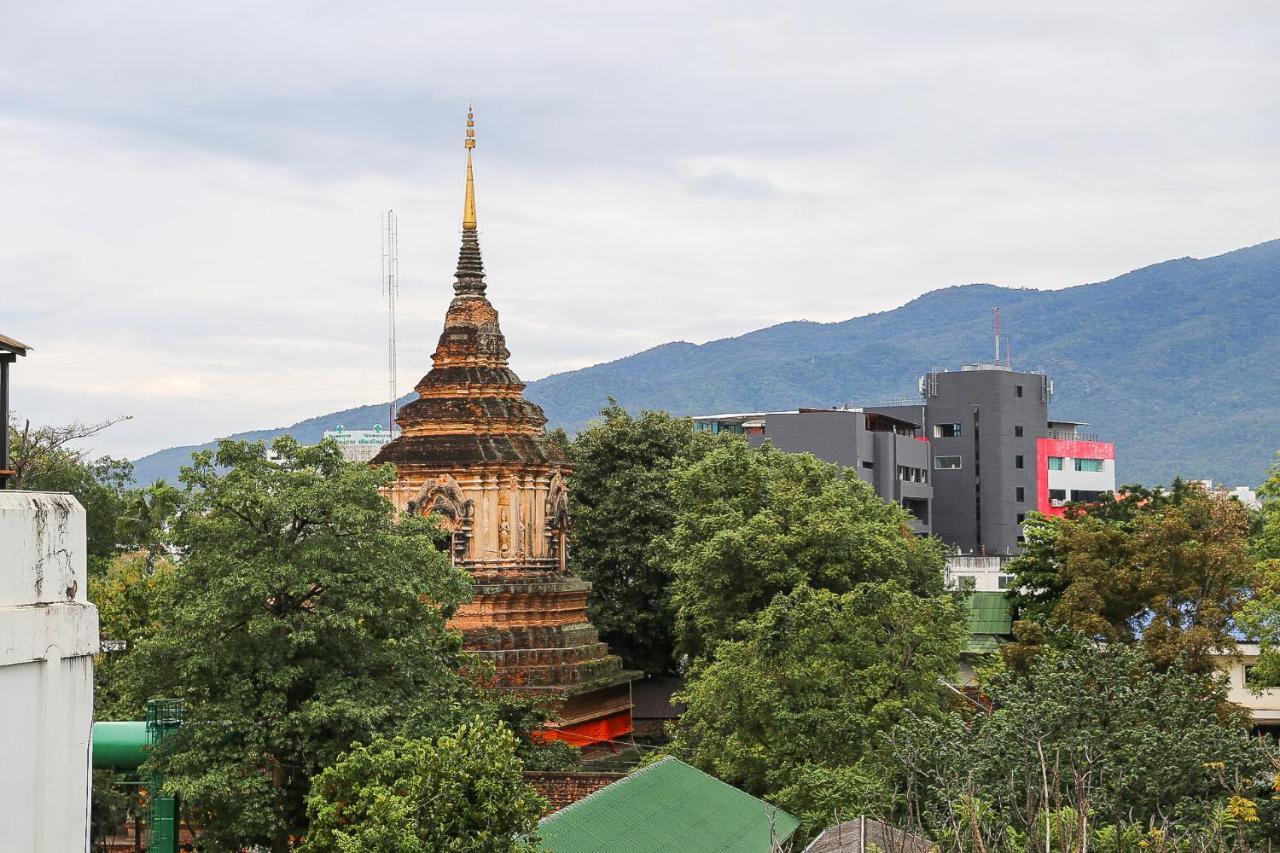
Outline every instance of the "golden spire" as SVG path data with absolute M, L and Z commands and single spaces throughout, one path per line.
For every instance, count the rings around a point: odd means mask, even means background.
M 466 190 L 463 219 L 463 229 L 475 230 L 477 226 L 472 158 L 472 151 L 475 146 L 474 113 L 469 103 L 467 117 L 465 146 L 467 150 L 467 165 Z

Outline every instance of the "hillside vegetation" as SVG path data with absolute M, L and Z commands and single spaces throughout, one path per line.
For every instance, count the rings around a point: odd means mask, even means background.
M 1139 269 L 1108 281 L 1048 292 L 974 284 L 934 290 L 896 309 L 836 323 L 791 322 L 704 344 L 668 343 L 625 358 L 532 382 L 526 395 L 544 407 L 552 425 L 577 431 L 612 397 L 631 411 L 652 408 L 683 414 L 875 403 L 890 397 L 914 397 L 918 377 L 926 371 L 991 358 L 990 309 L 999 306 L 1012 341 L 1015 368 L 1046 371 L 1055 382 L 1052 415 L 1091 422 L 1099 434 L 1116 442 L 1120 480 L 1161 483 L 1180 475 L 1258 484 L 1280 441 L 1280 265 L 1280 239 L 1208 259 L 1182 258 Z M 242 433 L 237 438 L 265 438 L 287 432 L 308 443 L 338 423 L 365 426 L 386 418 L 381 404 L 322 415 L 285 428 Z M 195 447 L 168 449 L 137 460 L 135 477 L 141 482 L 173 477 Z

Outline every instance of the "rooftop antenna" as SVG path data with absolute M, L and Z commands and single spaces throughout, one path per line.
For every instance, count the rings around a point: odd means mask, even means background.
M 1000 310 L 997 306 L 993 311 L 994 343 L 995 341 L 994 358 L 994 362 L 997 366 L 1001 361 L 1000 333 Z
M 382 244 L 381 267 L 381 289 L 387 305 L 387 355 L 389 415 L 388 422 L 388 432 L 394 431 L 398 406 L 397 381 L 396 308 L 399 286 L 398 255 L 398 220 L 394 210 L 388 210 L 381 217 Z
M 1006 360 L 1006 365 L 1010 370 L 1012 369 L 1011 346 L 1011 339 L 1006 336 L 1005 344 Z

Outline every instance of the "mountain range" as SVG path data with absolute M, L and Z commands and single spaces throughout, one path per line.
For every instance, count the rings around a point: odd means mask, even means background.
M 525 394 L 544 408 L 551 425 L 580 430 L 611 397 L 632 411 L 658 409 L 690 414 L 875 404 L 902 398 L 917 398 L 917 378 L 926 372 L 992 358 L 991 309 L 997 305 L 1014 342 L 1014 368 L 1045 371 L 1055 383 L 1051 417 L 1089 422 L 1102 439 L 1116 442 L 1119 482 L 1166 483 L 1177 475 L 1253 485 L 1262 481 L 1280 443 L 1280 239 L 1205 259 L 1183 258 L 1145 267 L 1103 282 L 1047 291 L 974 284 L 937 289 L 892 310 L 833 323 L 790 322 L 703 344 L 672 342 L 617 360 L 531 382 Z M 267 439 L 288 432 L 306 444 L 338 424 L 365 427 L 387 422 L 385 403 L 324 414 L 287 427 L 238 433 L 232 438 Z M 135 480 L 144 483 L 160 477 L 172 480 L 197 446 L 168 448 L 135 461 Z

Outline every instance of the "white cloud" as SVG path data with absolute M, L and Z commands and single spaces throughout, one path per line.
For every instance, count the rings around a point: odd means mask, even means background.
M 518 372 L 530 379 L 681 339 L 703 341 L 790 319 L 834 320 L 891 307 L 933 287 L 975 281 L 1050 288 L 1097 280 L 1168 257 L 1212 254 L 1280 235 L 1280 67 L 1273 61 L 1280 11 L 1264 2 L 1234 4 L 1230 16 L 1207 4 L 1151 2 L 1078 4 L 1058 10 L 1010 2 L 891 4 L 650 3 L 619 9 L 594 4 L 188 3 L 0 4 L 0 329 L 37 347 L 14 371 L 16 406 L 41 421 L 136 415 L 101 438 L 101 450 L 129 455 L 370 401 L 383 394 L 383 323 L 377 285 L 379 211 L 394 206 L 401 216 L 401 384 L 406 390 L 427 367 L 450 290 L 461 193 L 460 111 L 474 97 L 480 125 L 478 172 L 482 247 Z

